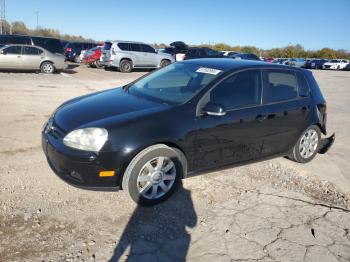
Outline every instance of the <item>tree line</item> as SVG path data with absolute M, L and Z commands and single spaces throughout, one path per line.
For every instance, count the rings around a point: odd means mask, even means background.
M 304 47 L 299 44 L 286 46 L 281 48 L 263 49 L 253 46 L 233 46 L 223 43 L 218 43 L 214 44 L 207 44 L 195 45 L 201 47 L 208 47 L 218 51 L 235 51 L 245 53 L 253 53 L 260 57 L 299 58 L 317 58 L 332 59 L 339 58 L 350 59 L 350 54 L 347 50 L 341 49 L 337 50 L 327 47 L 317 50 L 305 50 Z M 58 30 L 54 29 L 45 28 L 29 29 L 23 21 L 15 21 L 10 24 L 5 20 L 3 23 L 3 32 L 15 34 L 23 34 L 53 37 L 68 41 L 85 41 L 96 42 L 92 39 L 85 38 L 80 35 L 79 36 L 66 34 L 61 34 Z M 165 43 L 158 44 L 156 43 L 152 45 L 156 48 L 163 48 L 167 46 Z
M 200 47 L 207 47 L 219 51 L 234 51 L 242 53 L 251 53 L 255 54 L 260 57 L 286 58 L 309 58 L 332 59 L 341 58 L 346 59 L 350 59 L 350 53 L 344 49 L 340 49 L 336 50 L 331 48 L 326 47 L 318 50 L 306 50 L 303 46 L 299 44 L 294 45 L 290 45 L 281 48 L 263 49 L 253 46 L 231 46 L 227 44 L 223 43 L 218 43 L 214 44 L 206 44 L 194 45 Z M 166 46 L 163 42 L 162 44 L 153 44 L 157 48 L 163 48 Z
M 20 21 L 15 21 L 10 24 L 10 23 L 6 21 L 7 20 L 3 21 L 3 30 L 4 34 L 19 34 L 34 35 L 41 36 L 52 37 L 68 41 L 75 41 L 92 42 L 96 42 L 92 39 L 85 38 L 81 35 L 77 36 L 78 35 L 61 34 L 58 30 L 55 29 L 43 28 L 40 27 L 36 29 L 29 29 L 24 22 Z

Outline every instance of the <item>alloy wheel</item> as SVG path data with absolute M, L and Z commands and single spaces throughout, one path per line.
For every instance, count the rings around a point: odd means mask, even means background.
M 144 197 L 148 199 L 156 199 L 161 197 L 165 195 L 171 189 L 174 184 L 176 177 L 176 167 L 173 161 L 169 158 L 160 156 L 153 159 L 149 161 L 142 167 L 137 179 L 137 187 L 140 194 Z
M 311 157 L 312 156 L 313 156 L 316 151 L 318 144 L 318 135 L 316 131 L 312 129 L 309 129 L 309 130 L 305 132 L 300 141 L 299 148 L 300 156 L 306 159 Z

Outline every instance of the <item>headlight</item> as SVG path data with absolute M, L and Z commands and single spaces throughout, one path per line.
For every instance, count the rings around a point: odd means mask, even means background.
M 108 132 L 106 129 L 102 128 L 86 128 L 82 129 L 78 129 L 71 132 L 67 135 L 64 137 L 63 142 L 66 146 L 73 148 L 82 150 L 87 151 L 91 151 L 98 152 L 103 146 L 107 140 L 108 138 Z

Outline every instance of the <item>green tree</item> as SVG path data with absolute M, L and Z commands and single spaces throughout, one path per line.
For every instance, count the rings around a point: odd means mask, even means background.
M 16 21 L 12 23 L 12 33 L 15 34 L 28 34 L 30 30 L 26 27 L 25 23 L 20 21 Z

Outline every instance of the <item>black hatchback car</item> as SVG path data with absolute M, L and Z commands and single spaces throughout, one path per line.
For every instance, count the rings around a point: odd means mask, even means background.
M 172 64 L 147 75 L 125 86 L 79 97 L 66 102 L 55 111 L 44 126 L 42 133 L 42 146 L 50 166 L 57 175 L 70 184 L 87 189 L 110 190 L 123 189 L 127 191 L 133 200 L 142 205 L 152 205 L 164 200 L 174 192 L 180 179 L 197 172 L 235 164 L 247 163 L 275 157 L 284 156 L 301 163 L 305 163 L 313 159 L 317 153 L 325 153 L 334 141 L 334 135 L 328 138 L 321 138 L 321 133 L 326 134 L 326 102 L 311 72 L 297 68 L 261 62 L 225 59 L 195 59 Z

